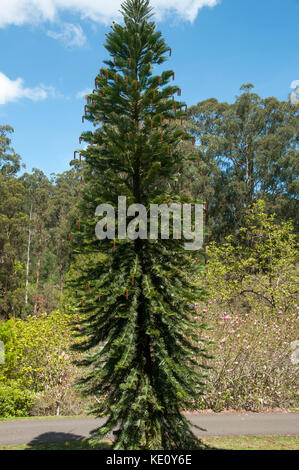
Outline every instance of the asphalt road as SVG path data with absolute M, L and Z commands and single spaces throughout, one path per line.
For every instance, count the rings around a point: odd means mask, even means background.
M 194 424 L 206 430 L 194 430 L 198 436 L 258 435 L 299 435 L 299 413 L 289 413 L 269 413 L 199 414 L 187 414 L 188 419 Z M 84 437 L 88 437 L 90 431 L 94 429 L 104 422 L 104 419 L 84 418 L 64 418 L 19 420 L 0 422 L 0 445 L 13 445 L 43 442 L 57 442 L 82 439 Z

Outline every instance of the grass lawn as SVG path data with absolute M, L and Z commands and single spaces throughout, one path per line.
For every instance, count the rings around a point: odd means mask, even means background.
M 226 450 L 299 450 L 299 436 L 279 436 L 274 435 L 270 436 L 229 436 L 225 437 L 221 436 L 217 437 L 209 437 L 203 439 L 204 444 L 215 450 L 219 449 Z M 101 450 L 105 449 L 109 450 L 111 447 L 111 441 L 105 441 L 93 448 L 86 439 L 80 441 L 72 441 L 61 443 L 39 443 L 26 445 L 6 446 L 0 446 L 0 450 Z
M 230 436 L 226 437 L 222 436 L 205 438 L 203 440 L 206 444 L 217 449 L 236 450 L 299 450 L 299 436 L 289 436 L 270 435 L 266 436 Z

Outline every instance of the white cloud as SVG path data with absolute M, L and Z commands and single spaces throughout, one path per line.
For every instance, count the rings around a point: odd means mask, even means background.
M 49 30 L 47 34 L 50 38 L 61 40 L 65 45 L 69 47 L 76 46 L 82 47 L 86 42 L 86 37 L 83 32 L 81 26 L 77 26 L 71 23 L 63 23 L 61 27 L 61 32 L 57 32 Z
M 213 7 L 220 3 L 221 0 L 152 0 L 151 4 L 155 9 L 156 15 L 159 20 L 163 20 L 169 13 L 173 13 L 180 18 L 188 21 L 193 22 L 196 18 L 200 9 L 204 7 Z
M 119 17 L 119 10 L 122 0 L 22 0 L 1 0 L 0 19 L 0 28 L 10 24 L 17 25 L 21 25 L 27 23 L 35 23 L 45 21 L 54 21 L 57 17 L 59 13 L 65 11 L 79 14 L 82 19 L 88 19 L 105 24 L 108 24 L 111 20 Z M 212 7 L 218 4 L 222 0 L 152 0 L 151 4 L 155 9 L 158 19 L 164 19 L 167 14 L 172 13 L 185 20 L 194 21 L 200 9 L 206 6 Z
M 77 92 L 76 97 L 78 99 L 84 99 L 86 96 L 87 95 L 92 93 L 92 90 L 89 88 L 87 88 L 81 91 Z
M 37 101 L 44 100 L 49 97 L 53 97 L 57 98 L 63 96 L 56 92 L 55 88 L 51 86 L 40 85 L 40 86 L 33 88 L 28 88 L 24 87 L 24 82 L 22 78 L 17 78 L 16 80 L 12 80 L 0 71 L 0 105 L 1 105 L 24 98 L 29 99 L 33 101 Z

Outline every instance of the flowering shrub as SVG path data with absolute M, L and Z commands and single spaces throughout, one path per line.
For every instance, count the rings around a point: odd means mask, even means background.
M 292 352 L 291 345 L 298 333 L 298 305 L 293 312 L 286 314 L 279 310 L 275 319 L 269 315 L 263 317 L 259 314 L 253 313 L 241 315 L 237 313 L 215 312 L 215 301 L 209 304 L 203 311 L 203 315 L 207 323 L 213 327 L 212 333 L 205 338 L 215 342 L 214 346 L 210 347 L 214 356 L 214 360 L 210 364 L 213 368 L 209 375 L 209 382 L 210 388 L 203 398 L 200 404 L 200 408 L 208 408 L 218 411 L 225 409 L 241 409 L 259 411 L 265 408 L 288 408 L 298 406 L 298 389 L 296 384 L 298 379 L 298 367 L 290 357 Z

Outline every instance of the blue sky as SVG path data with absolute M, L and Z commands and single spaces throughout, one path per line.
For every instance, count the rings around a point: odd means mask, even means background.
M 93 86 L 95 76 L 107 54 L 103 44 L 112 20 L 117 18 L 120 0 L 0 0 L 0 124 L 10 124 L 15 130 L 12 140 L 13 146 L 26 165 L 26 172 L 35 167 L 41 169 L 48 175 L 67 170 L 74 150 L 79 148 L 78 136 L 91 125 L 81 123 L 84 101 L 79 95 Z M 263 97 L 274 96 L 282 100 L 288 99 L 291 83 L 299 78 L 298 22 L 299 16 L 299 0 L 153 0 L 151 4 L 158 5 L 158 27 L 174 52 L 165 67 L 174 70 L 176 74 L 176 84 L 182 88 L 182 99 L 190 105 L 211 97 L 224 101 L 232 102 L 243 83 L 254 83 L 256 92 Z

